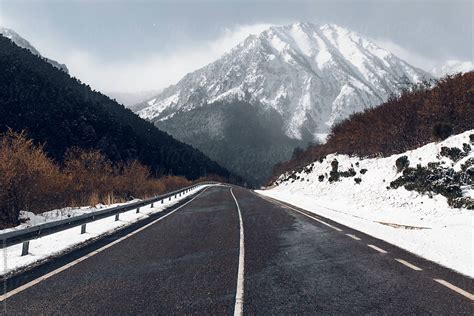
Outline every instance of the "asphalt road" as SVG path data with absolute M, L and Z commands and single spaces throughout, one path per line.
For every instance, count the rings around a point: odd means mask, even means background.
M 372 237 L 293 207 L 265 199 L 248 190 L 234 187 L 235 201 L 229 187 L 210 187 L 172 214 L 128 237 L 123 236 L 111 246 L 95 254 L 93 246 L 70 255 L 69 262 L 80 261 L 41 281 L 41 275 L 55 270 L 45 267 L 21 276 L 21 282 L 13 280 L 4 285 L 7 291 L 15 291 L 15 281 L 20 285 L 36 280 L 34 284 L 2 301 L 2 314 L 58 314 L 62 315 L 101 314 L 232 314 L 242 308 L 245 315 L 264 314 L 474 314 L 473 300 L 457 288 L 473 293 L 472 280 Z M 236 304 L 236 295 L 239 291 L 243 295 L 242 304 Z M 56 265 L 64 267 L 65 262 L 57 261 Z M 99 241 L 101 248 L 108 241 Z M 239 218 L 239 211 L 242 219 L 243 231 Z

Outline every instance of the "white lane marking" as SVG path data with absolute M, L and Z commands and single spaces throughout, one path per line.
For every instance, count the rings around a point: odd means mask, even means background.
M 240 247 L 239 256 L 238 273 L 236 294 L 234 312 L 234 316 L 239 316 L 243 315 L 244 288 L 244 253 L 245 255 L 244 248 L 244 232 L 242 216 L 240 208 L 236 198 L 231 187 L 230 191 L 233 197 L 238 210 L 240 227 Z
M 374 245 L 368 244 L 367 246 L 381 253 L 389 253 L 383 249 L 380 248 Z
M 122 241 L 142 231 L 152 225 L 160 221 L 174 213 L 188 204 L 198 197 L 207 190 L 210 186 L 202 191 L 189 201 L 182 205 L 178 207 L 169 213 L 138 229 L 108 244 L 96 250 L 65 265 L 42 276 L 23 285 L 4 294 L 0 296 L 0 302 L 2 302 L 6 299 L 35 285 L 79 263 L 84 260 L 93 256 Z
M 362 240 L 358 237 L 352 234 L 346 234 L 346 235 L 355 240 L 361 241 L 359 240 Z
M 422 271 L 422 269 L 404 260 L 399 258 L 395 258 L 395 260 L 404 265 L 416 271 Z
M 466 297 L 472 301 L 474 300 L 474 294 L 472 294 L 450 283 L 442 279 L 435 279 L 433 280 L 441 284 L 458 293 Z
M 337 231 L 341 232 L 343 230 L 323 221 L 309 215 L 299 210 L 285 204 L 281 203 L 278 201 L 272 198 L 266 199 L 268 198 L 264 196 L 260 196 L 264 199 L 270 202 L 278 204 L 284 207 L 295 211 L 305 216 L 331 228 L 336 230 Z

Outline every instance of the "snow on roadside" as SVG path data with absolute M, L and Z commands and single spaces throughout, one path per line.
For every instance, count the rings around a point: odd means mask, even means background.
M 396 171 L 395 160 L 401 156 L 406 155 L 413 166 L 420 164 L 425 167 L 429 162 L 441 162 L 443 166 L 449 166 L 456 170 L 468 159 L 474 157 L 474 151 L 470 151 L 469 155 L 455 163 L 448 158 L 438 156 L 442 146 L 463 148 L 463 143 L 470 143 L 469 135 L 473 134 L 474 130 L 450 137 L 441 143 L 431 143 L 414 150 L 384 158 L 365 159 L 343 155 L 330 155 L 321 163 L 316 161 L 308 174 L 302 171 L 295 174 L 300 178 L 284 180 L 289 175 L 282 175 L 276 182 L 275 187 L 257 192 L 292 204 L 391 243 L 430 260 L 474 278 L 474 247 L 473 210 L 450 208 L 445 197 L 435 194 L 430 197 L 401 187 L 397 189 L 387 189 L 390 183 L 402 174 Z M 337 182 L 329 183 L 326 177 L 321 183 L 318 176 L 330 173 L 331 163 L 336 157 L 339 163 L 339 170 L 348 170 L 352 165 L 357 173 L 355 177 L 342 178 Z M 463 196 L 474 197 L 474 186 L 465 186 L 463 190 Z M 361 177 L 361 183 L 357 185 L 353 179 Z M 366 174 L 361 174 L 361 169 L 367 169 Z
M 18 230 L 50 222 L 56 221 L 73 217 L 88 213 L 106 209 L 128 204 L 140 201 L 138 198 L 124 203 L 118 203 L 107 205 L 99 204 L 94 207 L 89 206 L 79 207 L 68 207 L 60 209 L 57 209 L 38 214 L 26 211 L 20 211 L 20 218 L 23 222 L 19 225 L 6 229 L 0 230 L 0 233 L 6 233 L 11 231 Z
M 2 254 L 2 258 L 0 261 L 0 276 L 28 266 L 61 253 L 68 249 L 96 238 L 101 235 L 109 233 L 122 228 L 149 216 L 151 214 L 160 212 L 177 203 L 181 200 L 197 192 L 207 185 L 202 185 L 181 196 L 171 200 L 165 199 L 163 204 L 159 203 L 155 203 L 153 209 L 149 205 L 141 208 L 138 214 L 133 210 L 121 213 L 119 221 L 115 221 L 115 217 L 111 216 L 103 219 L 88 223 L 85 235 L 80 233 L 81 227 L 76 227 L 37 239 L 30 241 L 29 250 L 29 254 L 25 256 L 21 256 L 22 244 L 14 245 L 1 250 Z M 86 213 L 97 211 L 98 209 L 94 207 L 83 207 L 79 208 L 69 208 L 58 210 L 49 211 L 40 215 L 36 215 L 29 213 L 23 213 L 23 216 L 29 216 L 29 221 L 13 228 L 0 230 L 0 233 L 36 225 Z M 105 208 L 112 207 L 122 204 L 115 204 Z M 104 209 L 104 206 L 97 206 Z

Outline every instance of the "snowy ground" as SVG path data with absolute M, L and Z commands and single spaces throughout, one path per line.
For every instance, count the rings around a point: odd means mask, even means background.
M 407 155 L 412 166 L 418 164 L 426 166 L 428 162 L 438 161 L 457 170 L 468 159 L 474 157 L 474 151 L 455 164 L 448 158 L 438 156 L 441 146 L 462 148 L 463 143 L 470 143 L 469 136 L 474 130 L 471 130 L 438 143 L 431 143 L 412 151 L 386 158 L 364 159 L 342 155 L 330 155 L 322 163 L 315 162 L 311 173 L 299 172 L 300 179 L 283 181 L 285 174 L 278 179 L 275 187 L 257 192 L 292 204 L 379 238 L 421 256 L 474 278 L 473 210 L 457 209 L 448 206 L 446 198 L 440 195 L 435 195 L 431 198 L 413 191 L 408 191 L 402 187 L 395 190 L 386 188 L 391 182 L 400 176 L 395 167 L 395 160 L 402 155 Z M 353 166 L 361 180 L 361 184 L 355 184 L 354 177 L 344 178 L 337 182 L 329 183 L 326 178 L 322 183 L 318 178 L 321 174 L 329 174 L 331 161 L 335 158 L 339 161 L 339 170 L 346 170 Z M 474 187 L 465 186 L 463 196 L 474 197 Z M 360 173 L 360 169 L 368 169 L 364 175 Z
M 61 253 L 68 249 L 96 238 L 101 235 L 110 233 L 133 223 L 154 213 L 160 212 L 202 189 L 205 186 L 200 186 L 181 196 L 171 200 L 165 199 L 164 203 L 155 203 L 154 209 L 149 206 L 141 207 L 138 214 L 133 210 L 120 214 L 120 220 L 115 222 L 115 217 L 113 216 L 87 224 L 87 232 L 84 234 L 80 234 L 81 227 L 76 227 L 54 234 L 30 241 L 29 250 L 29 254 L 25 256 L 21 256 L 21 252 L 22 244 L 15 245 L 1 250 L 2 254 L 2 260 L 0 260 L 0 276 L 30 265 Z M 40 224 L 95 211 L 99 208 L 103 209 L 105 206 L 101 205 L 96 207 L 70 208 L 55 210 L 38 215 L 27 213 L 21 214 L 24 218 L 29 217 L 28 221 L 18 226 L 0 231 L 1 233 Z M 113 207 L 121 204 L 106 206 L 109 207 Z

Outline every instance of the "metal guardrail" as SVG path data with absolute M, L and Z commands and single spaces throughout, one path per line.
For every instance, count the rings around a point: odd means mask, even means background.
M 119 214 L 133 210 L 139 213 L 141 207 L 149 205 L 153 208 L 154 204 L 161 201 L 162 205 L 166 199 L 176 198 L 184 194 L 189 192 L 199 186 L 211 184 L 218 184 L 218 182 L 202 182 L 200 183 L 142 201 L 114 207 L 85 214 L 61 220 L 55 221 L 33 226 L 27 228 L 0 234 L 0 249 L 21 243 L 23 243 L 22 252 L 22 256 L 28 254 L 29 244 L 31 240 L 35 239 L 76 227 L 81 226 L 81 234 L 86 233 L 86 224 L 115 215 L 115 221 L 119 220 Z

